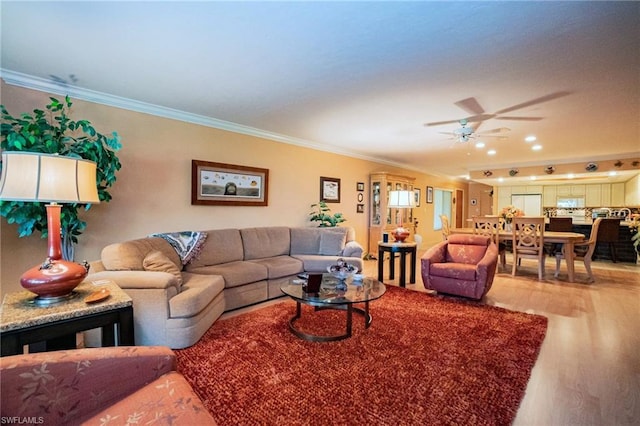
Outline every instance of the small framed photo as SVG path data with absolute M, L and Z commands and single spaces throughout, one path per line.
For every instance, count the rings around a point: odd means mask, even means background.
M 426 201 L 428 203 L 433 203 L 433 187 L 429 186 L 427 186 Z
M 357 185 L 357 191 L 359 192 L 363 192 L 365 188 L 365 184 L 362 182 L 358 182 Z
M 320 200 L 329 203 L 340 203 L 340 179 L 338 178 L 320 177 Z
M 416 207 L 420 207 L 421 199 L 421 190 L 419 189 L 414 189 L 415 205 Z
M 357 199 L 359 203 L 362 203 L 364 201 L 364 197 L 363 193 L 358 193 L 357 195 Z
M 364 204 L 357 204 L 357 213 L 364 213 Z

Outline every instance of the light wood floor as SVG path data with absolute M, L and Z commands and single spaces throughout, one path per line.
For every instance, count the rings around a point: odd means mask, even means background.
M 548 318 L 548 330 L 514 425 L 640 425 L 640 265 L 605 262 L 594 262 L 592 268 L 597 282 L 587 285 L 587 276 L 582 262 L 576 262 L 576 284 L 554 279 L 555 259 L 547 258 L 545 281 L 538 281 L 535 262 L 524 260 L 515 278 L 511 276 L 511 258 L 507 253 L 507 269 L 498 271 L 491 289 L 481 303 L 518 311 L 543 315 Z M 420 275 L 420 263 L 418 259 L 415 284 L 408 284 L 407 288 L 425 291 Z M 377 261 L 365 261 L 365 273 L 369 276 L 377 277 Z M 397 284 L 398 268 L 395 281 L 389 281 L 385 276 L 385 284 Z M 563 265 L 560 277 L 566 279 L 566 270 Z M 385 261 L 385 274 L 388 274 L 388 261 Z
M 564 265 L 559 280 L 554 279 L 555 259 L 547 258 L 545 280 L 538 282 L 536 263 L 524 259 L 516 277 L 511 276 L 511 258 L 507 253 L 507 270 L 498 269 L 492 288 L 481 303 L 518 311 L 543 315 L 548 318 L 548 330 L 518 413 L 514 422 L 514 426 L 599 425 L 640 425 L 640 265 L 605 262 L 594 262 L 592 266 L 597 282 L 587 285 L 587 276 L 582 262 L 576 262 L 576 283 L 570 283 L 560 280 L 567 275 Z M 419 251 L 416 274 L 417 284 L 407 284 L 407 288 L 425 292 L 420 273 Z M 377 278 L 377 260 L 365 261 L 364 274 Z M 384 284 L 397 285 L 399 266 L 396 262 L 396 279 L 391 281 L 385 275 Z M 258 307 L 251 307 L 224 315 L 235 315 Z M 385 263 L 385 274 L 388 274 L 388 259 Z M 269 303 L 280 303 L 281 299 Z

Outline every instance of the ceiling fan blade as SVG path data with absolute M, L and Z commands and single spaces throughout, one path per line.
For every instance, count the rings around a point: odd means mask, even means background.
M 478 135 L 486 135 L 494 133 L 505 133 L 509 131 L 510 131 L 510 129 L 505 127 L 499 127 L 501 128 L 497 128 L 489 130 L 488 130 L 478 133 Z
M 462 109 L 471 114 L 478 115 L 483 114 L 485 111 L 478 102 L 475 97 L 470 97 L 454 103 Z
M 572 93 L 568 91 L 561 91 L 553 93 L 548 95 L 544 96 L 510 107 L 497 111 L 496 114 L 501 114 L 513 111 L 537 104 L 546 102 L 562 97 L 563 97 L 568 95 Z
M 457 123 L 460 121 L 458 120 L 449 120 L 447 121 L 433 122 L 429 123 L 425 123 L 425 126 L 435 126 L 449 124 L 453 123 Z
M 527 117 L 507 116 L 497 116 L 494 118 L 503 120 L 520 121 L 539 121 L 543 119 L 542 117 Z

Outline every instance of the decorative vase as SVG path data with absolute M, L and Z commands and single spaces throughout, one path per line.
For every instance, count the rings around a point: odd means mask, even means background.
M 392 233 L 391 234 L 396 242 L 404 242 L 406 238 L 410 235 L 410 231 L 409 231 L 401 226 L 395 229 L 394 229 Z

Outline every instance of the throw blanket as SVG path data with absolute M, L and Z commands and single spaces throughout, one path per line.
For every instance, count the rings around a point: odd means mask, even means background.
M 201 248 L 207 237 L 206 232 L 188 231 L 182 231 L 184 232 L 164 233 L 158 233 L 149 235 L 149 237 L 159 237 L 164 239 L 169 242 L 176 251 L 181 259 L 183 266 L 199 255 Z

